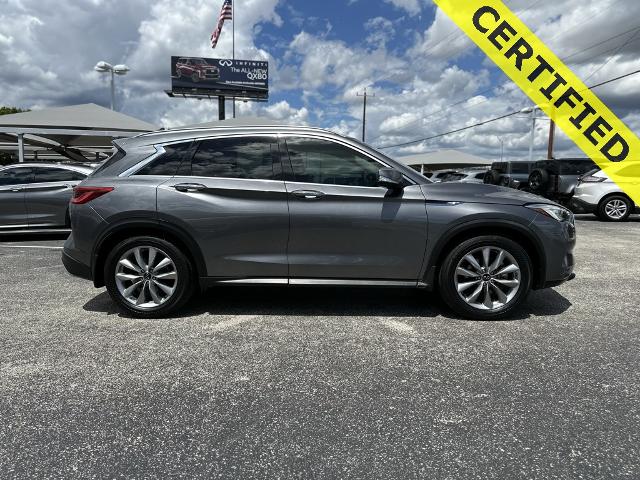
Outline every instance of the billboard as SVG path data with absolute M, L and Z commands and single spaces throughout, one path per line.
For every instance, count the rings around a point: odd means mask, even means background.
M 222 96 L 264 100 L 268 99 L 268 62 L 262 61 L 221 59 L 171 56 L 171 68 L 172 88 L 170 93 L 174 96 L 190 96 L 201 97 Z

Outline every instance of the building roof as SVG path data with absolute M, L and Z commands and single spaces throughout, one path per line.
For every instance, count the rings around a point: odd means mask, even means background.
M 125 131 L 130 132 L 146 132 L 156 130 L 156 126 L 130 116 L 91 103 L 62 107 L 58 107 L 0 116 L 0 127 L 56 129 L 91 130 Z
M 468 166 L 478 166 L 491 165 L 493 161 L 489 159 L 484 158 L 456 150 L 439 150 L 441 151 L 429 152 L 415 155 L 400 157 L 396 157 L 396 160 L 406 165 L 413 166 L 418 166 L 423 165 L 429 169 L 436 168 L 444 168 Z

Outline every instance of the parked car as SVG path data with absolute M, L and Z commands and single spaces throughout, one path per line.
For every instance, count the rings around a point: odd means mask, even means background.
M 305 127 L 229 127 L 171 130 L 115 141 L 119 152 L 76 188 L 70 209 L 72 232 L 65 244 L 62 259 L 68 271 L 107 289 L 116 304 L 128 314 L 141 317 L 167 316 L 185 304 L 194 291 L 214 285 L 255 284 L 408 287 L 438 290 L 449 306 L 464 317 L 492 319 L 510 314 L 525 298 L 530 290 L 553 286 L 573 278 L 575 231 L 573 214 L 564 207 L 523 192 L 483 184 L 433 183 L 418 173 L 359 142 L 324 130 Z
M 92 169 L 82 165 L 49 163 L 22 163 L 0 167 L 0 232 L 7 232 L 44 230 L 69 227 L 68 205 L 72 195 L 72 188 L 83 180 L 91 173 Z
M 598 167 L 591 159 L 585 158 L 571 158 L 565 159 L 544 160 L 536 162 L 529 176 L 528 185 L 528 190 L 533 193 L 540 195 L 558 202 L 564 205 L 568 205 L 576 187 L 580 176 Z
M 473 183 L 477 183 L 479 184 L 484 183 L 484 179 L 487 171 L 489 171 L 485 168 L 483 169 L 475 168 L 471 168 L 467 169 L 464 169 L 448 175 L 444 177 L 443 182 L 450 182 Z
M 447 169 L 443 169 L 441 170 L 433 170 L 435 171 L 425 173 L 425 175 L 430 174 L 425 178 L 429 178 L 432 182 L 437 183 L 441 182 L 448 176 L 457 173 L 457 170 Z
M 614 165 L 603 171 L 598 168 L 594 169 L 580 177 L 570 204 L 573 211 L 577 213 L 592 213 L 596 215 L 602 220 L 606 221 L 619 222 L 627 220 L 632 213 L 640 213 L 640 208 L 622 189 L 628 184 L 635 189 L 640 183 L 640 162 L 626 162 L 618 165 Z M 607 174 L 614 175 L 618 183 L 614 183 Z
M 218 67 L 213 65 L 208 64 L 206 60 L 201 58 L 180 58 L 176 63 L 176 74 L 177 78 L 188 77 L 195 83 L 207 80 L 220 80 L 220 71 Z
M 528 185 L 529 174 L 535 162 L 519 161 L 505 161 L 501 162 L 494 162 L 489 170 L 485 174 L 483 183 L 503 186 L 518 189 L 526 189 Z

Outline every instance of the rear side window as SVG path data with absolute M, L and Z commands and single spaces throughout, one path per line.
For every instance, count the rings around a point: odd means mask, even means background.
M 170 176 L 175 176 L 189 149 L 192 144 L 192 141 L 175 144 L 162 146 L 165 152 L 152 161 L 136 173 L 136 175 L 147 175 Z
M 103 170 L 109 167 L 117 162 L 123 158 L 127 154 L 123 150 L 117 149 L 114 154 L 102 163 L 97 169 L 92 172 L 91 176 L 94 176 Z
M 50 167 L 40 167 L 35 169 L 35 183 L 55 182 L 72 181 L 80 181 L 85 179 L 86 175 L 72 170 Z
M 511 165 L 511 172 L 515 174 L 524 174 L 529 173 L 530 168 L 530 164 L 527 162 L 513 162 Z
M 33 183 L 33 173 L 31 168 L 25 167 L 18 167 L 16 168 L 11 168 L 0 171 L 0 186 L 6 186 Z
M 186 169 L 181 169 L 180 174 L 204 177 L 250 179 L 264 179 L 268 180 L 275 179 L 274 164 L 279 163 L 278 144 L 273 137 L 239 137 L 237 138 L 225 138 L 206 140 L 200 142 L 196 152 L 192 158 L 190 172 Z

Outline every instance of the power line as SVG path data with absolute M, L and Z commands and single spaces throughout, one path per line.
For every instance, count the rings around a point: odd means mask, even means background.
M 380 150 L 402 147 L 438 138 L 470 129 L 507 118 L 520 113 L 519 110 L 494 118 L 490 119 L 471 125 L 436 135 L 398 144 L 381 147 L 376 147 Z M 586 88 L 590 90 L 631 76 L 640 73 L 640 69 L 614 78 Z
M 620 50 L 631 43 L 640 40 L 640 38 L 635 38 L 640 31 L 640 25 L 636 25 L 635 27 L 593 44 L 586 48 L 574 52 L 568 56 L 561 59 L 564 62 L 578 55 L 629 33 L 635 31 L 635 34 L 622 44 L 599 53 L 605 54 L 615 50 L 617 51 L 603 64 L 595 71 L 590 74 L 585 80 L 589 79 L 600 70 L 615 57 Z M 413 121 L 404 126 L 405 129 L 410 126 L 439 113 L 448 111 L 452 108 L 493 90 L 494 86 L 476 93 L 472 96 L 456 102 L 433 112 L 429 113 L 423 117 Z M 462 108 L 458 110 L 467 110 L 488 102 L 500 97 L 496 96 Z M 430 121 L 422 124 L 421 127 L 437 122 L 448 116 L 442 116 Z M 371 140 L 372 142 L 386 135 L 381 134 Z

